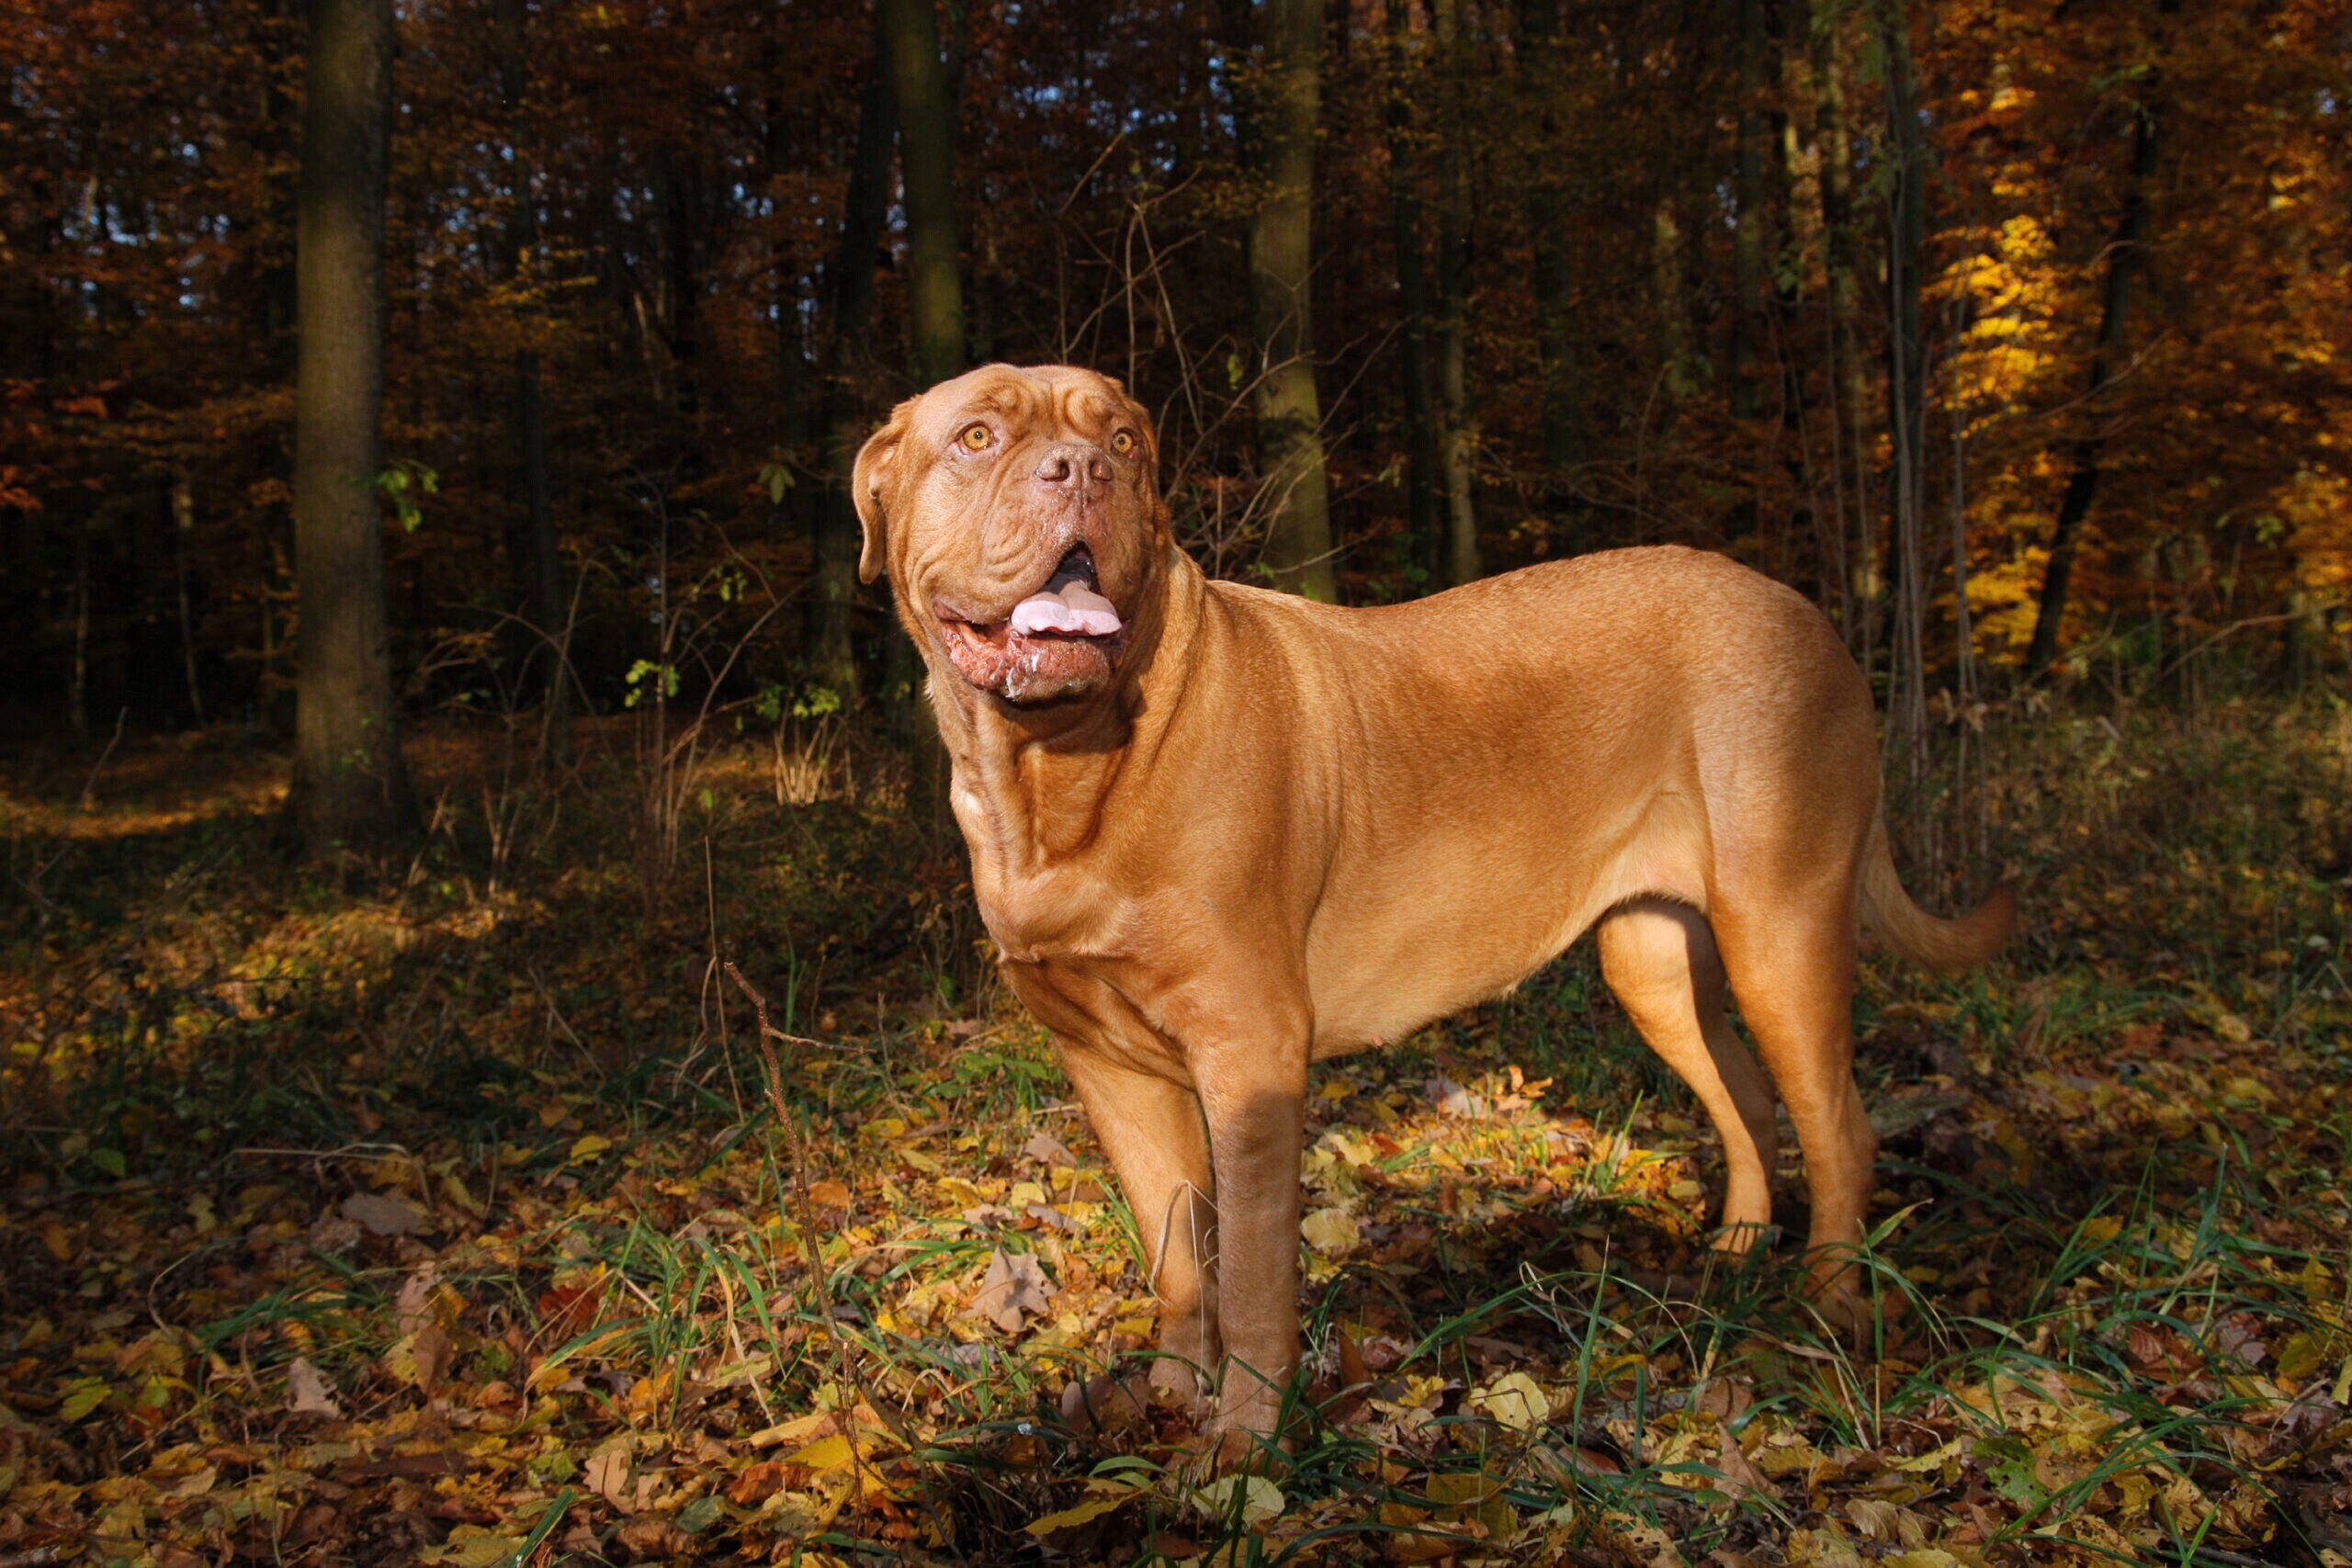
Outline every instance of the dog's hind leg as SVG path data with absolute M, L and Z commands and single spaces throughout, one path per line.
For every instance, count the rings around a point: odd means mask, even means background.
M 1762 1060 L 1789 1111 L 1803 1153 L 1813 1209 L 1809 1239 L 1814 1293 L 1824 1314 L 1843 1329 L 1859 1330 L 1866 1313 L 1854 1256 L 1861 1244 L 1878 1143 L 1854 1079 L 1851 1007 L 1855 978 L 1856 928 L 1851 902 L 1814 889 L 1812 898 L 1790 894 L 1761 908 L 1719 909 L 1713 922 L 1728 978 Z
M 1689 1085 L 1714 1123 L 1724 1149 L 1729 1176 L 1715 1243 L 1724 1249 L 1747 1251 L 1766 1235 L 1771 1222 L 1770 1179 L 1778 1150 L 1773 1087 L 1731 1026 L 1725 1010 L 1725 975 L 1705 917 L 1683 904 L 1650 899 L 1621 908 L 1603 919 L 1597 935 L 1604 976 L 1644 1039 Z
M 1111 1062 L 1082 1047 L 1063 1046 L 1063 1063 L 1125 1191 L 1161 1307 L 1158 1348 L 1170 1357 L 1153 1364 L 1152 1382 L 1194 1393 L 1184 1362 L 1213 1377 L 1222 1358 L 1214 1291 L 1214 1212 L 1209 1151 L 1199 1099 L 1182 1085 Z

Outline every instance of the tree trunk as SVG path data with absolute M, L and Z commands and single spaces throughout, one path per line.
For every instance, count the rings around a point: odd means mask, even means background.
M 1245 140 L 1252 170 L 1265 189 L 1247 233 L 1254 330 L 1262 364 L 1253 397 L 1261 449 L 1270 520 L 1264 558 L 1275 585 L 1329 603 L 1337 597 L 1320 408 L 1311 356 L 1310 234 L 1314 140 L 1318 111 L 1322 9 L 1317 0 L 1265 0 L 1262 71 Z
M 1476 440 L 1467 388 L 1468 374 L 1470 222 L 1466 108 L 1470 45 L 1461 0 L 1433 0 L 1442 110 L 1439 155 L 1439 310 L 1436 370 L 1448 536 L 1447 583 L 1464 584 L 1481 575 L 1475 506 L 1475 463 Z
M 541 363 L 535 347 L 517 351 L 512 368 L 516 500 L 524 510 L 524 580 L 520 598 L 537 641 L 532 657 L 546 669 L 543 756 L 550 764 L 565 765 L 571 757 L 569 663 L 570 626 L 560 547 L 554 521 Z M 528 83 L 525 0 L 496 0 L 501 92 L 509 122 L 513 193 L 506 240 L 508 274 L 520 300 L 528 299 L 538 242 L 533 164 L 525 133 L 524 114 Z
M 87 739 L 89 729 L 86 699 L 90 625 L 90 521 L 86 505 L 78 504 L 74 507 L 73 539 L 73 651 L 68 675 L 68 709 L 70 728 L 77 739 Z
M 1916 773 L 1924 763 L 1926 713 L 1924 688 L 1924 524 L 1925 362 L 1919 273 L 1925 237 L 1928 164 L 1915 83 L 1907 6 L 1897 0 L 1883 13 L 1881 34 L 1886 73 L 1888 132 L 1895 158 L 1887 211 L 1888 428 L 1894 464 L 1888 515 L 1896 564 L 1896 618 L 1891 650 L 1890 725 L 1895 755 Z
M 1855 530 L 1850 590 L 1854 610 L 1844 630 L 1867 679 L 1873 670 L 1882 583 L 1876 513 L 1871 498 L 1871 442 L 1868 435 L 1866 387 L 1858 333 L 1858 269 L 1852 207 L 1853 146 L 1847 118 L 1840 35 L 1843 8 L 1830 4 L 1815 13 L 1813 41 L 1817 54 L 1815 112 L 1819 133 L 1827 322 L 1834 400 L 1834 463 L 1841 472 L 1849 462 Z
M 867 415 L 850 360 L 864 352 L 874 313 L 876 260 L 888 220 L 895 110 L 886 51 L 887 37 L 876 32 L 875 55 L 861 98 L 859 124 L 837 244 L 828 268 L 831 317 L 826 387 L 826 483 L 815 518 L 815 578 L 808 632 L 811 674 L 849 702 L 859 686 L 852 638 L 861 534 L 850 489 L 855 452 L 868 432 Z
M 1736 189 L 1736 222 L 1733 236 L 1734 267 L 1730 404 L 1736 417 L 1753 418 L 1760 407 L 1759 350 L 1766 227 L 1763 171 L 1767 131 L 1763 86 L 1765 57 L 1764 0 L 1739 0 L 1738 141 Z
M 1565 233 L 1566 207 L 1562 169 L 1566 155 L 1562 134 L 1558 5 L 1555 0 L 1521 0 L 1519 17 L 1522 90 L 1532 100 L 1531 119 L 1535 128 L 1537 165 L 1531 177 L 1528 199 L 1537 310 L 1536 328 L 1543 391 L 1541 436 L 1546 508 L 1557 512 L 1567 501 L 1568 473 L 1584 459 L 1580 411 L 1572 367 L 1569 307 L 1573 278 Z
M 2134 112 L 2132 158 L 2122 215 L 2109 246 L 2100 321 L 2088 376 L 2085 401 L 2092 403 L 2109 382 L 2125 343 L 2127 316 L 2139 273 L 2144 265 L 2150 225 L 2148 193 L 2155 173 L 2161 142 L 2159 104 L 2160 73 L 2150 70 Z M 2074 443 L 2069 478 L 2053 527 L 2043 587 L 2026 658 L 2027 678 L 2042 678 L 2054 661 L 2081 526 L 2091 508 L 2100 479 L 2101 438 L 2095 432 Z M 2159 14 L 2168 17 L 2178 11 L 2177 0 L 2161 0 Z
M 956 106 L 947 95 L 933 0 L 880 0 L 879 10 L 888 53 L 899 129 L 908 237 L 908 282 L 912 331 L 912 369 L 925 387 L 960 374 L 966 364 L 965 319 L 960 276 L 953 165 Z
M 1659 197 L 1653 213 L 1652 253 L 1652 289 L 1668 396 L 1679 400 L 1694 387 L 1689 329 L 1689 305 L 1684 289 L 1684 239 L 1671 192 Z
M 667 306 L 667 344 L 672 377 L 671 395 L 683 429 L 679 479 L 689 486 L 708 472 L 703 429 L 706 402 L 703 387 L 704 355 L 700 260 L 707 227 L 704 210 L 705 181 L 698 159 L 689 152 L 663 158 L 656 186 L 662 235 L 662 286 Z
M 303 852 L 311 857 L 387 846 L 413 831 L 415 812 L 398 742 L 377 494 L 383 375 L 383 244 L 393 42 L 392 0 L 314 0 L 299 184 L 297 237 L 298 350 L 295 479 L 299 632 L 297 751 L 288 809 Z
M 898 123 L 908 237 L 909 287 L 912 335 L 912 368 L 919 383 L 926 387 L 959 375 L 965 367 L 966 338 L 953 177 L 953 154 L 956 116 L 942 66 L 934 0 L 880 0 L 878 9 L 888 56 Z M 946 821 L 948 770 L 932 706 L 910 689 L 907 712 L 910 739 L 910 806 L 935 834 Z M 893 638 L 892 649 L 904 660 L 904 643 Z
M 1406 0 L 1387 0 L 1389 77 L 1385 117 L 1399 315 L 1400 367 L 1403 382 L 1408 490 L 1407 559 L 1424 573 L 1429 586 L 1443 585 L 1444 554 L 1438 506 L 1439 445 L 1430 383 L 1426 256 L 1412 121 L 1414 86 L 1409 41 L 1409 6 Z
M 168 492 L 176 580 L 176 605 L 184 669 L 193 726 L 201 728 L 207 721 L 200 683 L 192 604 L 190 558 L 195 538 L 195 507 L 192 478 L 185 470 L 175 473 Z

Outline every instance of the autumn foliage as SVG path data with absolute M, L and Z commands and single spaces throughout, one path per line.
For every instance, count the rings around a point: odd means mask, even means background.
M 1739 12 L 1613 4 L 1476 5 L 1442 49 L 1429 8 L 1398 2 L 1327 7 L 1314 176 L 1312 340 L 1340 596 L 1375 602 L 1442 585 L 1448 555 L 1417 506 L 1408 339 L 1443 345 L 1458 288 L 1467 370 L 1459 425 L 1477 556 L 1489 570 L 1603 545 L 1675 538 L 1724 547 L 1812 591 L 1898 695 L 1962 684 L 1962 647 L 1992 675 L 2024 660 L 2071 476 L 2098 470 L 2057 644 L 2080 668 L 2119 649 L 2153 668 L 2210 638 L 2290 676 L 2330 648 L 2346 584 L 2346 52 L 2327 6 L 1871 6 L 1752 0 Z M 813 584 L 841 444 L 910 388 L 905 231 L 888 183 L 855 191 L 862 118 L 876 64 L 876 26 L 865 9 L 708 1 L 502 8 L 485 3 L 401 9 L 388 225 L 390 367 L 382 450 L 395 661 L 409 704 L 546 685 L 519 669 L 550 602 L 536 598 L 514 356 L 536 355 L 580 694 L 609 710 L 642 684 L 678 594 L 720 561 L 757 580 L 747 603 L 790 604 L 729 675 L 736 687 L 904 683 L 877 600 L 854 611 L 854 672 L 820 656 Z M 294 178 L 306 28 L 288 0 L 218 0 L 172 8 L 28 0 L 0 18 L 11 91 L 0 128 L 0 496 L 15 711 L 101 727 L 120 707 L 152 722 L 279 714 L 290 671 L 289 457 Z M 1072 358 L 1123 375 L 1159 410 L 1186 537 L 1223 573 L 1259 570 L 1280 499 L 1263 493 L 1262 334 L 1251 319 L 1245 242 L 1267 187 L 1236 133 L 1270 113 L 1251 8 L 1171 3 L 1126 7 L 952 6 L 941 13 L 967 360 Z M 872 254 L 843 254 L 853 199 L 884 202 Z M 1420 321 L 1397 291 L 1406 240 L 1426 281 Z

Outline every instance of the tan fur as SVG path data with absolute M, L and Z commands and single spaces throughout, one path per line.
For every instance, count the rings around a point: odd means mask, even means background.
M 856 465 L 868 575 L 888 565 L 902 621 L 924 655 L 980 908 L 1015 990 L 1049 1028 L 1136 1212 L 1163 1303 L 1162 1346 L 1223 1373 L 1222 1419 L 1234 1429 L 1265 1431 L 1297 1357 L 1298 1165 L 1308 1063 L 1384 1042 L 1514 986 L 1597 924 L 1605 975 L 1645 1038 L 1690 1084 L 1722 1132 L 1730 1170 L 1722 1235 L 1743 1245 L 1770 1226 L 1776 1087 L 1806 1155 L 1818 1299 L 1849 1315 L 1875 1140 L 1852 1078 L 1849 1010 L 1860 920 L 1927 964 L 1973 964 L 1997 946 L 2015 913 L 2006 890 L 1963 922 L 1932 919 L 1904 894 L 1886 852 L 1871 694 L 1835 631 L 1800 595 L 1721 557 L 1674 547 L 1616 551 L 1534 567 L 1395 607 L 1343 609 L 1205 577 L 1172 543 L 1148 448 L 1086 495 L 1044 485 L 1032 471 L 1045 442 L 1102 446 L 1149 423 L 1115 383 L 1080 369 L 985 367 L 901 405 Z M 1128 631 L 1108 671 L 1052 703 L 1021 704 L 970 685 L 946 653 L 941 607 L 978 622 L 1002 617 L 1077 541 L 1088 544 Z M 1001 434 L 985 461 L 953 448 L 978 411 Z M 1740 1000 L 1762 1067 L 1728 1025 L 1725 989 Z

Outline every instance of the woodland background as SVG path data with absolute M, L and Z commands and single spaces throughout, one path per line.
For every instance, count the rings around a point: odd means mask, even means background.
M 2352 1563 L 2352 494 L 2351 18 L 2308 0 L 1177 0 L 1118 6 L 1004 0 L 8 0 L 0 38 L 0 1566 L 666 1562 L 1892 1565 Z M 1707 1251 L 1713 1135 L 1576 950 L 1509 997 L 1314 1075 L 1305 1168 L 1308 1380 L 1283 1466 L 1209 1483 L 1192 1413 L 1148 1393 L 1155 1303 L 1136 1228 L 1035 1024 L 998 986 L 888 602 L 857 582 L 848 457 L 898 398 L 988 358 L 1077 360 L 1122 377 L 1158 415 L 1178 529 L 1211 570 L 1365 604 L 1581 550 L 1673 539 L 1728 552 L 1811 594 L 1845 636 L 1883 703 L 1894 832 L 1907 885 L 1945 910 L 2013 877 L 2025 924 L 1985 970 L 1944 979 L 1864 956 L 1856 1066 L 1883 1146 L 1865 1263 L 1878 1314 L 1860 1348 L 1811 1319 L 1787 1243 L 1733 1266 Z
M 1160 415 L 1180 527 L 1213 570 L 1370 604 L 1551 556 L 1669 538 L 1726 550 L 1811 592 L 1873 670 L 1899 728 L 2018 671 L 2112 655 L 2154 667 L 2222 637 L 2269 679 L 2305 679 L 2341 628 L 2352 536 L 2347 498 L 2347 28 L 2333 6 L 1804 3 L 1003 6 L 480 3 L 399 6 L 382 239 L 384 391 L 378 462 L 390 660 L 401 707 L 538 697 L 550 662 L 530 628 L 567 638 L 575 701 L 610 713 L 660 680 L 696 689 L 751 625 L 726 695 L 888 709 L 911 672 L 878 592 L 854 587 L 846 456 L 896 399 L 969 362 L 1065 359 L 1122 375 Z M 10 728 L 289 724 L 298 620 L 292 444 L 306 21 L 291 0 L 149 6 L 26 0 L 0 17 L 0 563 Z

